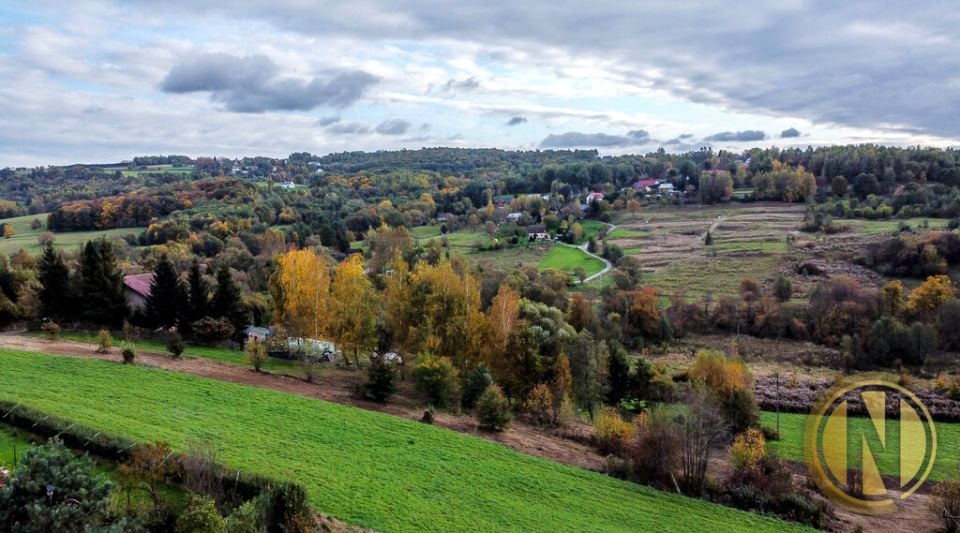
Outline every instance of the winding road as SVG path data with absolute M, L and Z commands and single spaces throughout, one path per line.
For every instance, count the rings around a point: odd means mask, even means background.
M 599 278 L 608 272 L 613 268 L 613 264 L 606 259 L 596 254 L 592 253 L 587 250 L 588 242 L 586 242 L 578 246 L 571 245 L 563 243 L 558 243 L 563 245 L 579 249 L 591 257 L 598 259 L 604 264 L 604 268 L 599 272 L 585 278 L 581 283 L 589 283 Z M 617 226 L 610 223 L 605 223 L 608 225 L 607 236 L 617 228 Z

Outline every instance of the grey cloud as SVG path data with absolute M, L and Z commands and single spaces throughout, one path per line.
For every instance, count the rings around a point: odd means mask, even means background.
M 506 122 L 505 126 L 514 126 L 529 122 L 525 116 L 513 116 Z
M 782 131 L 779 138 L 795 138 L 800 136 L 801 132 L 795 128 L 792 127 Z
M 325 116 L 327 117 L 322 117 L 316 121 L 316 125 L 323 127 L 329 126 L 340 122 L 342 117 L 336 116 Z
M 340 72 L 327 79 L 315 77 L 310 82 L 278 77 L 278 68 L 268 57 L 260 55 L 241 57 L 220 53 L 199 55 L 182 61 L 171 69 L 161 84 L 161 91 L 173 93 L 209 92 L 212 100 L 222 103 L 230 111 L 253 113 L 275 110 L 309 110 L 320 106 L 345 107 L 359 99 L 370 87 L 378 82 L 378 78 L 363 71 Z
M 365 134 L 369 133 L 373 130 L 369 125 L 358 123 L 354 123 L 341 123 L 335 124 L 327 128 L 328 132 L 336 134 L 352 135 L 357 134 Z
M 556 47 L 578 57 L 594 55 L 615 64 L 625 80 L 636 79 L 694 102 L 718 105 L 737 111 L 804 118 L 831 124 L 960 137 L 960 122 L 950 110 L 960 109 L 960 79 L 950 74 L 960 70 L 960 35 L 955 31 L 954 0 L 929 0 L 885 5 L 877 10 L 874 2 L 775 2 L 730 4 L 721 0 L 679 1 L 655 10 L 641 2 L 594 1 L 588 12 L 574 2 L 563 6 L 546 0 L 533 0 L 519 4 L 502 0 L 449 2 L 432 0 L 397 5 L 386 0 L 360 0 L 342 4 L 330 3 L 319 9 L 313 3 L 296 0 L 252 0 L 228 5 L 210 0 L 169 0 L 192 13 L 197 11 L 269 21 L 280 28 L 312 35 L 348 35 L 360 38 L 449 39 L 512 47 L 532 60 L 559 66 L 564 58 L 541 53 L 544 47 Z M 783 31 L 803 19 L 806 32 Z M 651 69 L 668 73 L 650 78 Z
M 411 123 L 405 120 L 399 119 L 389 119 L 379 124 L 375 129 L 376 132 L 383 135 L 401 135 L 407 132 L 411 128 Z
M 748 142 L 764 140 L 766 138 L 766 134 L 762 131 L 758 130 L 742 130 L 744 131 L 731 132 L 729 131 L 721 132 L 705 137 L 703 141 L 714 142 Z
M 586 147 L 619 147 L 639 144 L 640 139 L 635 138 L 632 131 L 626 136 L 601 133 L 566 132 L 559 134 L 550 134 L 541 142 L 540 146 L 544 148 L 563 148 Z
M 476 78 L 472 76 L 466 79 L 460 80 L 450 79 L 447 83 L 442 86 L 445 91 L 458 91 L 456 90 L 470 91 L 479 88 L 480 82 Z
M 645 130 L 639 129 L 637 130 L 632 130 L 627 133 L 627 136 L 639 142 L 644 142 L 650 140 L 650 134 Z
M 678 136 L 679 139 L 684 139 L 684 140 L 693 138 L 695 136 L 691 133 L 685 133 Z

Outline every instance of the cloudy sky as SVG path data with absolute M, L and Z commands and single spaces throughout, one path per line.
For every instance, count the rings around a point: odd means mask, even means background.
M 375 0 L 93 1 L 3 0 L 0 4 L 0 166 L 115 161 L 142 154 L 285 156 L 293 151 L 325 152 L 450 146 L 520 148 L 595 148 L 610 154 L 655 150 L 685 151 L 707 145 L 722 148 L 864 142 L 960 146 L 960 13 L 954 2 L 813 1 L 723 2 L 711 0 L 671 0 L 654 8 L 620 0 L 570 1 Z

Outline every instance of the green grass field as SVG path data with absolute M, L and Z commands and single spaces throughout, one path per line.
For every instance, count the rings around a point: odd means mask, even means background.
M 802 530 L 796 525 L 655 490 L 519 453 L 499 444 L 416 422 L 304 397 L 148 368 L 101 361 L 0 350 L 0 396 L 94 428 L 143 441 L 166 440 L 180 451 L 203 439 L 215 443 L 219 460 L 233 468 L 303 482 L 316 509 L 355 524 L 383 531 L 668 531 L 706 529 L 713 531 L 779 531 Z
M 182 356 L 186 358 L 206 358 L 238 366 L 249 367 L 243 351 L 226 348 L 200 346 L 188 344 Z M 263 370 L 275 372 L 283 372 L 297 374 L 301 373 L 294 361 L 270 357 L 263 366 Z M 142 339 L 133 343 L 135 348 L 158 353 L 167 353 L 166 342 L 162 340 L 152 339 Z M 99 343 L 98 333 L 86 332 L 73 332 L 60 332 L 61 338 L 95 345 Z M 114 336 L 113 341 L 114 350 L 119 354 L 119 348 L 122 338 Z
M 925 222 L 930 230 L 940 230 L 945 229 L 949 221 L 948 219 L 944 219 L 915 217 L 903 219 L 899 218 L 893 218 L 881 220 L 851 219 L 834 219 L 835 223 L 849 227 L 853 231 L 860 233 L 874 234 L 879 233 L 894 233 L 898 231 L 901 223 L 907 223 L 913 230 L 921 229 Z
M 0 220 L 0 223 L 6 223 L 12 225 L 15 233 L 13 237 L 6 239 L 0 238 L 0 253 L 9 255 L 22 249 L 31 254 L 38 254 L 43 250 L 37 241 L 37 237 L 46 230 L 45 225 L 48 214 L 37 214 L 5 219 Z M 145 228 L 118 228 L 109 230 L 54 233 L 55 237 L 54 247 L 60 249 L 75 250 L 88 241 L 103 236 L 108 238 L 113 237 L 121 237 L 131 233 L 138 234 Z M 31 229 L 31 222 L 38 218 L 44 226 L 36 230 Z
M 576 248 L 557 244 L 550 251 L 540 262 L 538 266 L 541 270 L 552 268 L 570 273 L 573 273 L 576 268 L 582 268 L 588 276 L 598 273 L 603 269 L 604 265 L 601 261 L 588 255 L 581 250 Z
M 0 424 L 0 466 L 10 469 L 14 464 L 14 450 L 18 457 L 31 446 L 31 441 L 24 435 L 22 431 L 15 428 Z
M 938 445 L 937 457 L 929 479 L 937 480 L 960 477 L 960 423 L 942 423 L 937 423 Z M 807 415 L 791 413 L 780 413 L 781 440 L 768 443 L 769 447 L 778 451 L 783 458 L 796 461 L 804 461 L 803 444 L 803 433 Z M 878 465 L 882 473 L 894 475 L 898 473 L 898 460 L 899 440 L 898 421 L 894 419 L 887 419 L 887 440 L 885 451 L 877 455 Z M 851 418 L 851 426 L 857 430 L 863 431 L 865 435 L 871 435 L 870 422 L 868 418 Z M 776 428 L 776 413 L 764 412 L 761 417 L 764 425 L 772 428 Z

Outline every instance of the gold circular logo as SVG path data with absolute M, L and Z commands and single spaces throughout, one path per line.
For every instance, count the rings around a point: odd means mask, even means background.
M 910 391 L 896 384 L 880 380 L 868 380 L 841 387 L 830 392 L 813 410 L 806 423 L 803 446 L 808 469 L 820 490 L 833 501 L 853 511 L 866 514 L 885 514 L 896 511 L 896 500 L 906 499 L 922 485 L 933 467 L 937 449 L 936 427 L 926 406 Z M 868 417 L 848 416 L 848 398 L 851 393 L 862 401 Z M 900 416 L 888 421 L 887 412 L 888 400 L 896 402 Z

